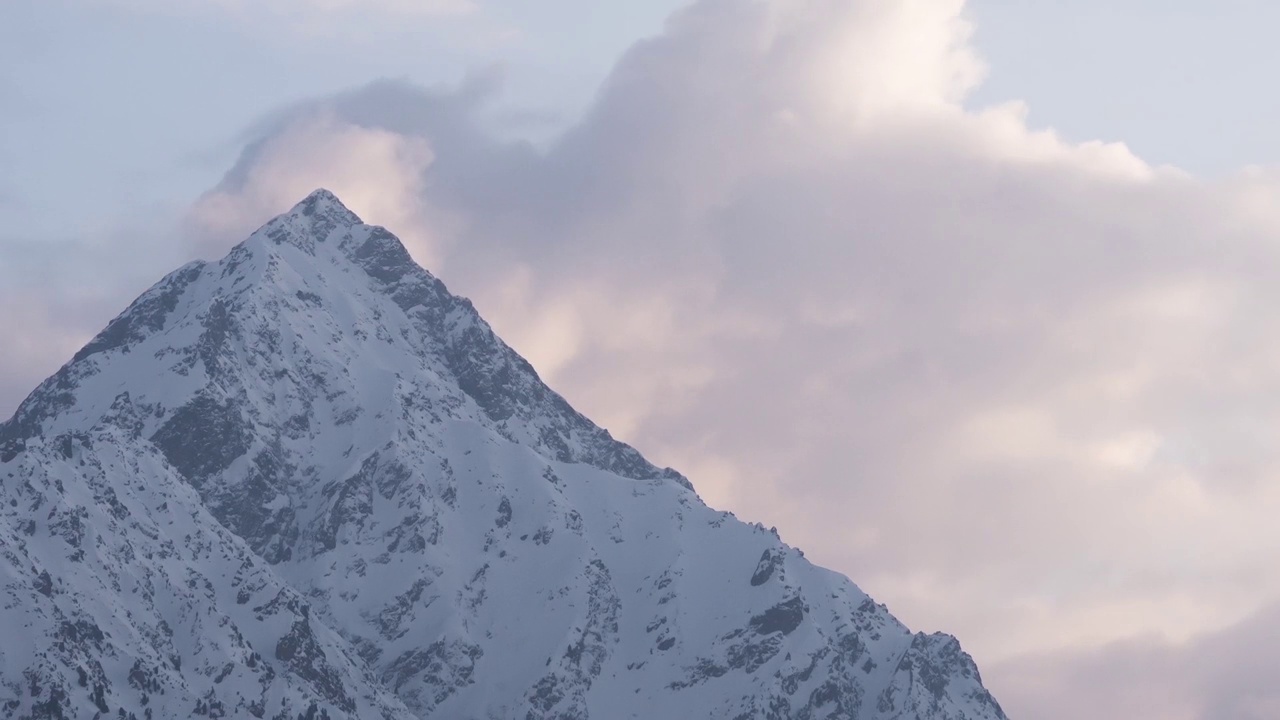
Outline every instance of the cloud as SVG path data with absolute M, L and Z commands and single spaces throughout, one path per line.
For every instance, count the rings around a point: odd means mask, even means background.
M 218 258 L 230 244 L 238 242 L 285 207 L 320 185 L 331 189 L 366 216 L 381 218 L 389 226 L 405 228 L 406 239 L 426 261 L 438 258 L 422 207 L 424 172 L 432 161 L 432 152 L 424 141 L 377 129 L 366 129 L 329 116 L 313 116 L 291 123 L 255 148 L 256 164 L 245 168 L 235 193 L 218 190 L 203 195 L 187 218 L 202 255 Z
M 211 255 L 315 186 L 329 186 L 367 218 L 404 235 L 416 257 L 464 294 L 577 406 L 655 458 L 685 470 L 709 502 L 772 525 L 816 559 L 853 577 L 913 626 L 957 632 L 1013 711 L 1040 716 L 1067 692 L 1079 693 L 1077 708 L 1145 706 L 1144 716 L 1200 718 L 1224 685 L 1211 678 L 1189 683 L 1182 648 L 1219 652 L 1223 629 L 1280 600 L 1280 543 L 1272 527 L 1280 502 L 1280 346 L 1277 231 L 1278 179 L 1263 170 L 1212 183 L 1142 161 L 1120 143 L 1066 143 L 1050 129 L 1032 129 L 1019 102 L 966 111 L 963 103 L 984 75 L 958 0 L 701 0 L 669 20 L 664 34 L 637 44 L 619 61 L 587 114 L 546 150 L 486 135 L 480 115 L 498 79 L 482 74 L 451 93 L 386 82 L 289 108 L 264 122 L 232 172 L 189 215 L 202 254 Z M 1266 681 L 1245 666 L 1231 678 L 1239 698 L 1233 718 L 1270 709 Z M 1130 659 L 1159 670 L 1114 687 L 1089 680 Z M 1011 658 L 1042 658 L 1024 671 Z
M 1157 717 L 1166 720 L 1269 720 L 1280 715 L 1280 690 L 1274 681 L 1274 669 L 1280 665 L 1280 606 L 1271 606 L 1239 623 L 1186 643 L 1174 644 L 1151 638 L 1136 638 L 1088 650 L 1021 658 L 998 671 L 1005 689 L 1000 698 L 1007 707 L 1023 707 L 1022 715 L 1051 720 L 1074 720 L 1085 717 L 1101 720 L 1125 720 L 1135 717 Z
M 956 2 L 710 2 L 673 17 L 664 36 L 637 45 L 620 61 L 588 115 L 545 154 L 489 139 L 474 127 L 484 91 L 443 96 L 388 82 L 294 111 L 292 120 L 249 151 L 218 193 L 267 212 L 288 204 L 278 197 L 265 203 L 245 167 L 272 177 L 284 168 L 324 185 L 323 177 L 295 159 L 341 152 L 350 129 L 335 130 L 331 143 L 311 134 L 295 153 L 271 151 L 325 112 L 368 133 L 428 144 L 434 156 L 420 178 L 372 171 L 356 179 L 392 199 L 397 208 L 355 208 L 411 236 L 420 226 L 396 218 L 440 213 L 447 220 L 414 250 L 491 316 L 496 326 L 580 406 L 664 461 L 711 474 L 700 486 L 711 501 L 777 524 L 813 555 L 846 571 L 917 622 L 956 630 L 994 658 L 1046 645 L 1103 642 L 1138 630 L 1196 632 L 1207 607 L 1242 615 L 1280 589 L 1267 525 L 1278 496 L 1265 482 L 1276 470 L 1271 431 L 1278 376 L 1271 370 L 1273 320 L 1246 311 L 1271 295 L 1258 257 L 1270 257 L 1272 180 L 1256 176 L 1218 187 L 1143 162 L 1118 144 L 1071 144 L 1025 125 L 1025 109 L 1015 104 L 966 113 L 959 104 L 983 72 L 966 41 L 971 30 Z

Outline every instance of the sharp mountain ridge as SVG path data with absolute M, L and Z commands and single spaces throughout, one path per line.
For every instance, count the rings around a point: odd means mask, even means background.
M 218 262 L 188 264 L 158 282 L 26 399 L 0 430 L 0 683 L 0 715 L 17 718 L 425 718 L 602 719 L 631 718 L 1004 720 L 971 659 L 951 636 L 912 633 L 844 577 L 813 565 L 773 533 L 706 507 L 682 474 L 656 466 L 573 409 L 459 297 L 414 262 L 393 234 L 362 220 L 321 189 L 257 231 Z

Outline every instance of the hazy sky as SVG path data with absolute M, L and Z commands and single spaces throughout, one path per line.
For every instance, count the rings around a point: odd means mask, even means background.
M 816 560 L 846 573 L 915 628 L 957 633 L 1012 717 L 1059 719 L 1273 720 L 1280 715 L 1280 531 L 1280 318 L 1280 145 L 1271 79 L 1280 6 L 1261 2 L 962 0 L 699 0 L 695 3 L 483 0 L 10 0 L 0 3 L 0 401 L 4 415 L 141 290 L 192 255 L 217 256 L 265 219 L 321 185 L 403 237 L 417 258 L 464 295 L 578 407 L 654 458 L 686 471 L 708 503 L 774 526 Z

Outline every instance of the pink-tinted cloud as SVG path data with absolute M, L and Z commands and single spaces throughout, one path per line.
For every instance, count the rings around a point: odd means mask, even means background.
M 1138 716 L 1168 720 L 1268 720 L 1280 716 L 1280 689 L 1274 681 L 1275 668 L 1280 665 L 1280 607 L 1271 606 L 1236 624 L 1183 643 L 1172 643 L 1155 638 L 1141 637 L 1088 649 L 1024 657 L 997 668 L 1002 701 L 1012 713 L 1049 720 L 1074 720 L 1085 717 L 1101 720 L 1127 720 Z

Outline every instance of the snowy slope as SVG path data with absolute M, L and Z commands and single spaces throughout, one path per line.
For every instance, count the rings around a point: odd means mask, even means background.
M 98 711 L 170 718 L 198 712 L 233 717 L 613 718 L 818 718 L 984 720 L 1004 717 L 954 638 L 912 634 L 844 577 L 813 566 L 767 531 L 705 507 L 681 474 L 656 467 L 569 407 L 476 313 L 414 262 L 386 229 L 366 226 L 326 191 L 317 191 L 215 263 L 187 265 L 153 287 L 32 395 L 0 430 L 0 628 L 0 706 L 17 717 L 93 717 Z

